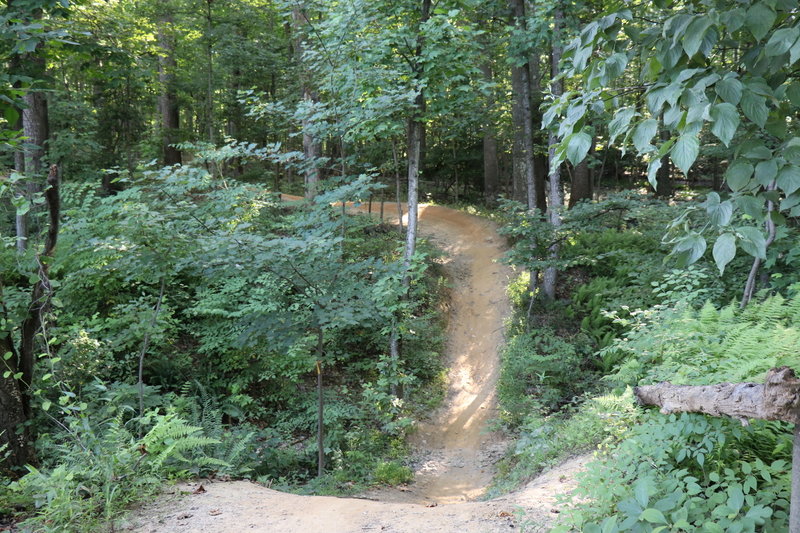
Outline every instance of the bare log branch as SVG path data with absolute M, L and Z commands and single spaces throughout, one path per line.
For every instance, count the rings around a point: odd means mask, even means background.
M 748 419 L 778 420 L 797 424 L 800 423 L 800 381 L 789 367 L 772 368 L 768 373 L 764 384 L 748 383 L 726 383 L 702 386 L 675 385 L 666 382 L 656 385 L 635 387 L 634 394 L 642 405 L 655 405 L 661 407 L 661 412 L 667 414 L 678 412 L 691 412 L 702 413 L 714 416 L 727 416 L 737 419 L 744 425 L 748 425 Z

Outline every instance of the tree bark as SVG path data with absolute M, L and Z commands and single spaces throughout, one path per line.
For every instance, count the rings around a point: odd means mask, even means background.
M 534 172 L 536 207 L 544 214 L 547 209 L 546 178 L 548 174 L 547 167 L 547 155 L 543 153 L 537 153 L 536 146 L 545 144 L 546 140 L 542 128 L 542 115 L 541 106 L 543 101 L 542 78 L 540 64 L 540 53 L 533 49 L 528 56 L 528 62 L 530 89 L 529 88 L 530 100 L 532 135 L 532 155 Z M 535 5 L 529 0 L 524 0 L 527 17 L 535 16 Z
M 527 53 L 521 64 L 512 66 L 512 88 L 513 92 L 512 119 L 514 123 L 513 168 L 515 190 L 515 199 L 525 202 L 529 209 L 534 209 L 537 205 L 533 155 L 533 128 L 531 106 L 531 78 Z M 513 24 L 520 33 L 526 31 L 525 12 L 525 0 L 510 0 Z
M 796 378 L 793 370 L 788 367 L 772 368 L 768 373 L 764 384 L 748 383 L 728 383 L 700 386 L 676 385 L 666 382 L 655 385 L 635 387 L 634 393 L 640 404 L 660 406 L 662 414 L 669 414 L 679 412 L 690 412 L 707 414 L 713 416 L 726 416 L 739 420 L 744 425 L 748 425 L 748 419 L 776 420 L 800 424 L 800 411 L 797 406 L 800 395 L 800 381 Z
M 492 118 L 495 105 L 493 90 L 490 88 L 487 92 L 485 104 L 487 120 L 483 128 L 482 150 L 483 154 L 483 185 L 484 201 L 487 206 L 493 207 L 496 203 L 498 192 L 498 186 L 499 172 L 497 150 L 497 141 L 494 122 Z M 491 85 L 493 78 L 493 73 L 490 58 L 488 58 L 481 65 L 481 70 L 485 81 Z M 490 52 L 484 46 L 484 53 L 488 56 Z
M 656 173 L 656 195 L 661 198 L 669 198 L 673 195 L 673 190 L 671 177 L 672 173 L 672 163 L 668 155 L 665 155 L 661 161 L 661 166 Z M 668 130 L 662 130 L 660 134 L 661 141 L 668 141 L 670 137 Z
M 172 146 L 177 140 L 177 132 L 180 126 L 180 110 L 176 93 L 175 82 L 175 73 L 177 66 L 175 55 L 175 41 L 173 33 L 173 15 L 169 13 L 162 16 L 159 21 L 158 36 L 158 43 L 161 50 L 159 57 L 159 71 L 158 75 L 160 84 L 159 109 L 161 115 L 163 160 L 165 165 L 169 166 L 182 163 L 181 151 Z
M 561 209 L 563 205 L 563 198 L 561 189 L 560 166 L 554 166 L 555 154 L 555 148 L 557 141 L 555 134 L 551 132 L 548 140 L 549 150 L 550 171 L 549 182 L 549 200 L 548 219 L 554 230 L 561 226 Z M 560 72 L 559 65 L 563 51 L 560 34 L 563 22 L 563 14 L 562 7 L 559 2 L 554 11 L 552 52 L 551 57 L 551 91 L 557 99 L 563 92 L 563 80 L 557 79 Z M 557 269 L 553 266 L 546 268 L 543 278 L 543 292 L 548 299 L 552 300 L 556 298 L 557 276 Z M 550 247 L 549 252 L 551 260 L 558 259 L 559 247 L 557 243 L 553 243 Z
M 792 470 L 789 533 L 800 533 L 800 403 L 800 382 L 791 368 L 785 366 L 769 370 L 764 384 L 748 383 L 726 383 L 703 386 L 674 385 L 667 382 L 656 385 L 635 387 L 634 393 L 638 401 L 644 405 L 655 405 L 660 407 L 663 414 L 682 412 L 702 413 L 713 416 L 727 416 L 738 420 L 744 425 L 749 425 L 749 419 L 759 419 L 789 422 L 795 424 L 792 459 Z
M 593 190 L 590 170 L 587 157 L 573 169 L 570 192 L 570 197 L 568 206 L 571 208 L 580 201 L 593 198 Z
M 212 33 L 214 28 L 212 6 L 213 0 L 206 0 L 206 46 L 207 76 L 206 99 L 206 116 L 208 136 L 208 142 L 214 145 L 215 141 L 214 106 L 214 74 Z
M 325 460 L 324 437 L 324 397 L 322 369 L 323 369 L 324 341 L 324 330 L 320 327 L 317 332 L 317 346 L 316 351 L 317 393 L 318 397 L 317 414 L 318 418 L 317 431 L 318 472 L 317 473 L 318 477 L 324 476 Z
M 302 120 L 303 142 L 303 149 L 306 161 L 304 173 L 305 185 L 305 198 L 311 200 L 317 195 L 321 173 L 318 163 L 321 153 L 321 144 L 312 131 L 313 125 L 307 112 Z M 317 93 L 312 89 L 311 75 L 304 66 L 304 46 L 301 28 L 307 24 L 306 14 L 297 6 L 292 11 L 295 32 L 294 51 L 299 68 L 302 99 L 309 108 L 317 101 Z
M 404 258 L 404 272 L 403 285 L 407 292 L 410 285 L 410 273 L 411 261 L 415 252 L 418 215 L 418 191 L 419 173 L 422 162 L 422 148 L 424 133 L 424 126 L 423 117 L 426 107 L 424 92 L 421 86 L 419 86 L 412 111 L 408 121 L 407 151 L 408 171 L 408 215 L 406 239 Z M 416 81 L 420 81 L 423 73 L 419 60 L 422 54 L 424 43 L 424 37 L 421 27 L 430 18 L 431 0 L 423 0 L 421 10 L 415 56 L 417 60 L 413 68 L 413 76 Z

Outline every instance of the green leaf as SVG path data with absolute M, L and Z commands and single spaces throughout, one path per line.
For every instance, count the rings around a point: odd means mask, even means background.
M 573 165 L 577 165 L 584 160 L 591 146 L 592 138 L 587 132 L 579 132 L 570 137 L 567 148 L 567 157 Z
M 778 174 L 776 182 L 778 186 L 787 196 L 800 189 L 800 167 L 790 164 L 783 167 Z
M 744 505 L 744 495 L 741 487 L 737 484 L 728 487 L 727 491 L 728 495 L 728 499 L 727 504 L 734 512 L 738 513 Z
M 653 188 L 653 189 L 657 189 L 657 174 L 662 165 L 662 161 L 661 158 L 654 158 L 649 162 L 648 167 L 648 171 L 647 176 L 649 182 Z
M 776 176 L 778 171 L 776 159 L 768 159 L 768 160 L 759 162 L 755 168 L 755 177 L 758 183 L 764 186 L 769 185 Z
M 702 42 L 706 32 L 712 23 L 711 19 L 705 15 L 697 15 L 688 26 L 683 39 L 683 49 L 690 58 L 695 55 L 698 51 Z
M 9 352 L 5 352 L 3 356 L 3 360 L 7 361 L 11 359 L 12 355 L 13 355 L 12 352 L 8 351 Z
M 733 192 L 743 189 L 749 182 L 754 170 L 753 165 L 745 161 L 737 161 L 726 170 L 725 174 L 726 182 Z
M 650 140 L 654 137 L 657 131 L 658 125 L 657 121 L 651 118 L 640 122 L 633 131 L 633 142 L 636 148 L 639 153 L 645 153 L 653 150 L 654 147 L 650 144 Z
M 609 145 L 613 145 L 615 138 L 626 131 L 635 113 L 635 109 L 631 107 L 628 107 L 617 110 L 609 124 L 608 128 L 609 132 Z
M 760 41 L 771 29 L 776 18 L 776 14 L 774 10 L 768 6 L 765 2 L 759 1 L 754 4 L 748 9 L 745 21 L 748 28 L 755 38 Z
M 721 276 L 724 272 L 725 266 L 735 257 L 736 249 L 736 239 L 734 234 L 730 233 L 725 233 L 719 236 L 713 247 L 712 254 Z
M 722 103 L 716 105 L 711 108 L 710 115 L 714 122 L 711 129 L 712 133 L 716 136 L 728 147 L 739 125 L 740 121 L 739 115 L 734 105 L 730 103 Z
M 709 533 L 725 533 L 725 529 L 716 523 L 712 522 L 704 522 L 702 531 Z
M 766 259 L 766 241 L 761 231 L 757 228 L 750 226 L 744 226 L 736 229 L 737 234 L 740 236 L 740 245 L 743 250 L 750 255 L 762 259 Z
M 674 253 L 684 253 L 687 266 L 694 263 L 703 256 L 707 247 L 707 244 L 704 237 L 698 233 L 691 233 L 682 238 L 676 245 L 674 249 Z
M 737 78 L 727 78 L 719 81 L 715 84 L 715 91 L 724 101 L 734 105 L 738 105 L 742 96 L 743 85 Z
M 675 144 L 670 155 L 671 159 L 680 170 L 686 175 L 699 154 L 699 139 L 694 135 L 681 135 Z
M 725 226 L 729 224 L 733 213 L 733 206 L 730 200 L 720 203 L 711 213 L 710 211 L 711 222 L 719 226 Z
M 645 520 L 648 522 L 655 524 L 666 524 L 668 523 L 665 517 L 662 512 L 657 509 L 653 508 L 647 508 L 642 512 L 640 516 L 640 520 Z
M 793 45 L 800 35 L 800 30 L 794 28 L 783 28 L 777 30 L 772 34 L 765 47 L 765 52 L 766 56 L 771 57 L 777 56 L 786 53 Z
M 741 105 L 742 110 L 746 117 L 759 126 L 763 128 L 768 117 L 768 109 L 766 105 L 766 99 L 762 96 L 757 95 L 750 91 L 745 91 L 742 96 Z
M 649 499 L 648 483 L 646 479 L 639 479 L 634 485 L 634 497 L 637 503 L 643 508 L 647 506 Z
M 44 411 L 48 411 L 52 404 L 53 403 L 49 400 L 45 400 L 42 404 L 42 408 Z

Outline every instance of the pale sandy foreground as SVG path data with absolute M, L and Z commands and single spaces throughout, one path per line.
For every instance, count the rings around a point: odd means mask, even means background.
M 575 459 L 537 479 L 519 493 L 487 502 L 476 502 L 491 481 L 495 464 L 505 450 L 505 438 L 488 430 L 488 422 L 497 415 L 495 392 L 499 369 L 499 350 L 503 344 L 504 321 L 511 313 L 506 291 L 511 272 L 499 262 L 506 242 L 497 234 L 495 225 L 485 219 L 441 206 L 420 206 L 420 231 L 447 253 L 443 262 L 452 286 L 446 359 L 449 370 L 447 397 L 441 409 L 419 427 L 412 439 L 415 480 L 408 488 L 372 490 L 361 498 L 296 496 L 271 490 L 248 482 L 204 483 L 205 493 L 191 494 L 196 486 L 182 485 L 152 504 L 134 513 L 127 528 L 140 532 L 229 532 L 250 531 L 283 533 L 418 532 L 490 533 L 498 531 L 546 531 L 556 512 L 554 496 L 571 488 L 573 475 L 587 459 Z M 395 204 L 387 205 L 386 212 L 395 212 Z
M 372 532 L 401 533 L 492 533 L 510 531 L 548 531 L 550 523 L 558 516 L 555 495 L 573 488 L 573 474 L 584 465 L 588 457 L 578 457 L 539 477 L 520 492 L 486 502 L 468 502 L 427 507 L 421 504 L 390 503 L 361 499 L 295 495 L 278 492 L 246 481 L 203 483 L 205 493 L 191 494 L 200 483 L 178 485 L 170 489 L 157 501 L 140 510 L 125 529 L 143 533 L 201 532 L 207 533 L 248 532 L 271 533 L 345 533 Z

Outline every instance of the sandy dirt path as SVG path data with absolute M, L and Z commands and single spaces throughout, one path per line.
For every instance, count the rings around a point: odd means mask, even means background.
M 449 370 L 447 394 L 442 408 L 427 421 L 420 424 L 412 439 L 416 468 L 415 481 L 407 491 L 379 491 L 367 495 L 385 501 L 447 504 L 473 500 L 481 495 L 490 482 L 494 473 L 494 464 L 504 451 L 504 443 L 501 436 L 490 433 L 487 428 L 489 420 L 497 416 L 495 392 L 499 369 L 499 349 L 503 344 L 504 321 L 511 311 L 505 291 L 511 274 L 507 267 L 498 262 L 505 249 L 504 240 L 498 236 L 494 224 L 485 219 L 445 207 L 424 205 L 420 207 L 419 221 L 420 231 L 446 253 L 444 266 L 451 284 L 451 294 L 446 363 Z
M 483 493 L 494 473 L 494 464 L 504 451 L 503 438 L 488 431 L 487 422 L 496 416 L 495 388 L 499 370 L 498 349 L 503 345 L 503 322 L 511 310 L 505 294 L 510 272 L 497 261 L 505 248 L 493 222 L 442 206 L 420 206 L 420 231 L 446 252 L 444 265 L 452 284 L 447 350 L 448 392 L 442 408 L 419 426 L 412 439 L 416 469 L 414 482 L 405 488 L 370 491 L 360 499 L 288 495 L 248 482 L 204 483 L 204 493 L 192 494 L 197 484 L 183 484 L 133 515 L 127 529 L 142 532 L 230 532 L 343 533 L 376 531 L 404 533 L 431 532 L 488 533 L 524 526 L 528 531 L 545 531 L 555 514 L 555 496 L 572 487 L 572 474 L 586 462 L 586 458 L 577 458 L 535 480 L 521 492 L 491 501 L 473 501 Z

